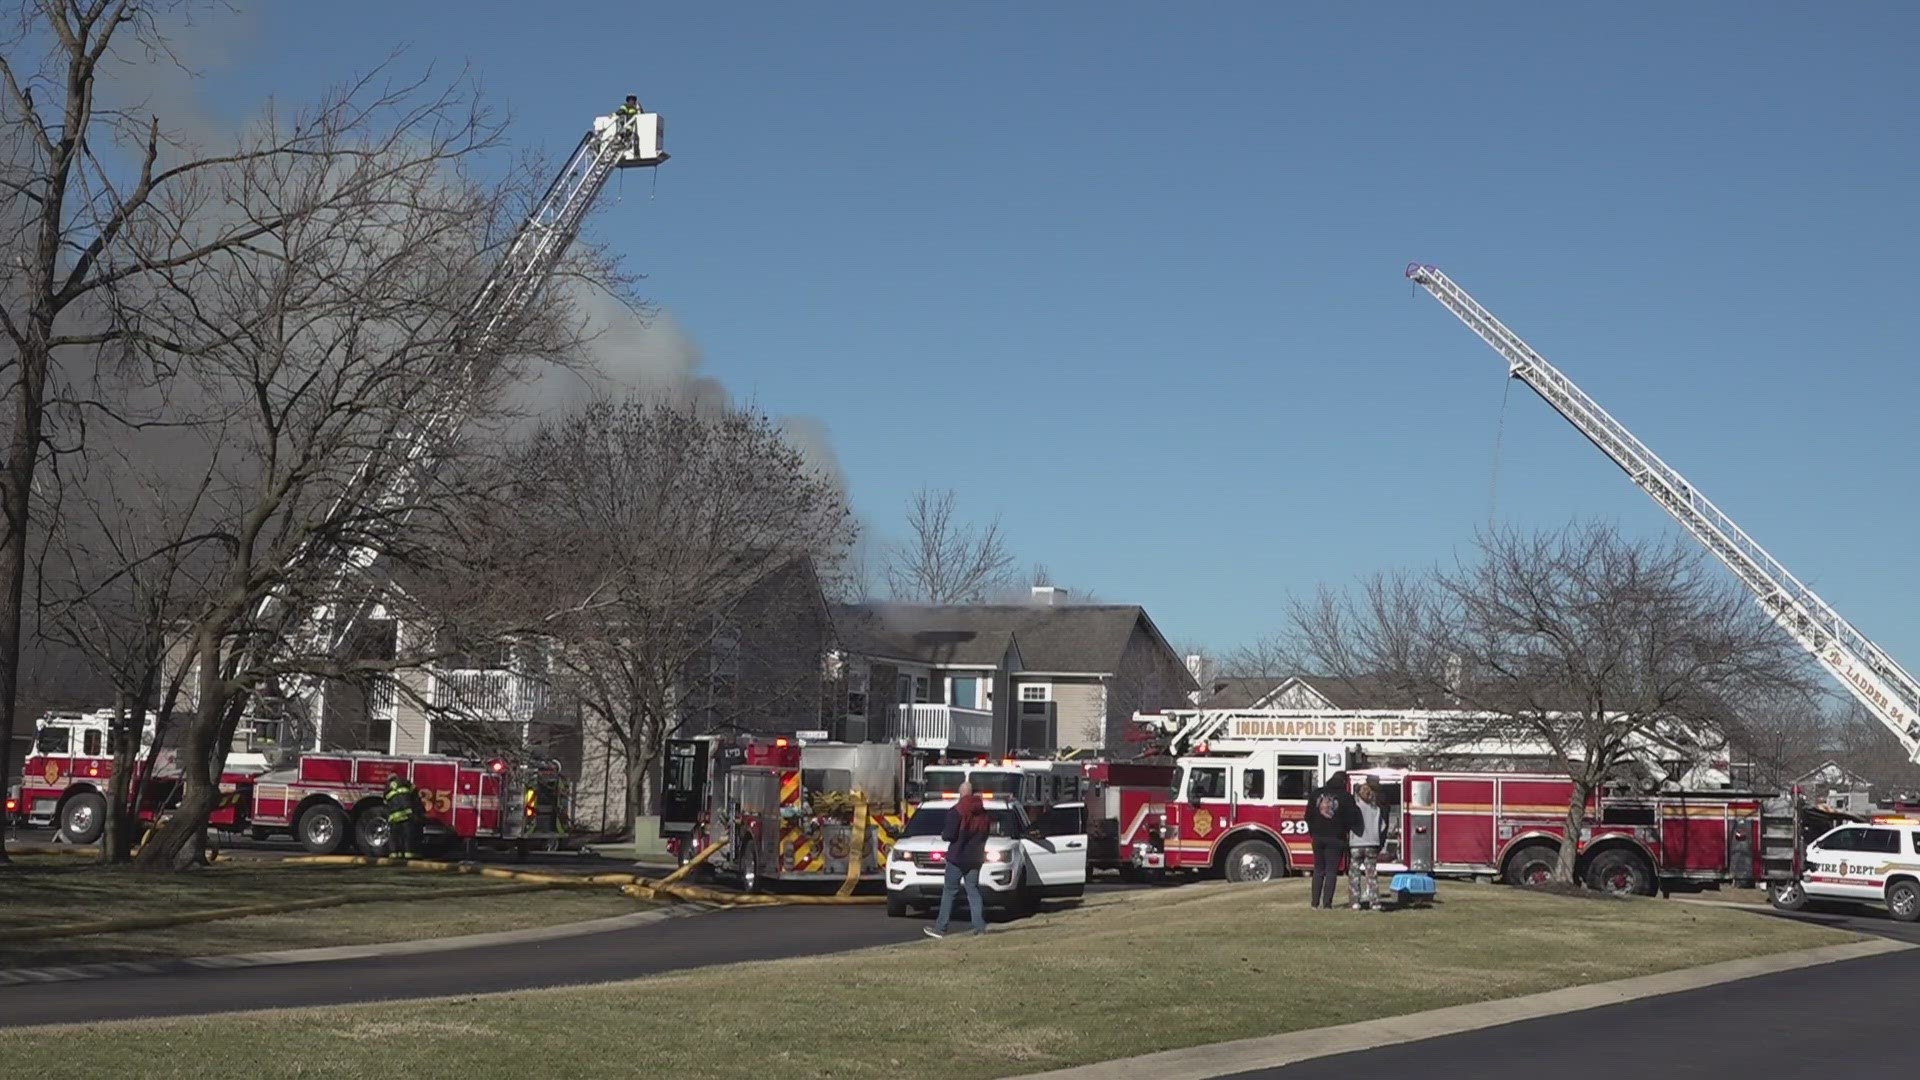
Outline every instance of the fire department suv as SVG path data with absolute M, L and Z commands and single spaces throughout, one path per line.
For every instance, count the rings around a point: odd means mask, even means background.
M 1020 802 L 989 798 L 983 806 L 993 825 L 978 883 L 985 907 L 1035 911 L 1043 897 L 1082 897 L 1087 881 L 1088 859 L 1085 808 L 1080 804 L 1056 804 L 1036 822 L 1030 822 Z M 930 907 L 939 904 L 946 872 L 945 853 L 949 843 L 941 837 L 953 800 L 924 801 L 909 819 L 905 835 L 892 846 L 886 869 L 888 915 L 904 917 L 912 907 Z
M 1842 825 L 1823 834 L 1805 848 L 1802 870 L 1797 879 L 1774 884 L 1771 889 L 1773 905 L 1787 911 L 1800 911 L 1811 900 L 1834 900 L 1884 906 L 1894 919 L 1904 922 L 1920 921 L 1920 818 L 1875 818 L 1871 823 Z

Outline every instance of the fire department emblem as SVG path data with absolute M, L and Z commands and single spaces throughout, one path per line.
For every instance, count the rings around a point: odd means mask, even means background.
M 46 761 L 44 768 L 44 777 L 45 781 L 49 786 L 57 784 L 60 776 L 60 769 L 58 763 L 53 761 Z
M 1207 835 L 1213 830 L 1214 822 L 1213 817 L 1209 811 L 1202 809 L 1194 813 L 1193 822 L 1196 835 L 1203 837 Z

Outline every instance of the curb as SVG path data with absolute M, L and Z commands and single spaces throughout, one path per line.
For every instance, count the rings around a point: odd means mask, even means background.
M 1288 1065 L 1301 1061 L 1417 1041 L 1668 994 L 1792 970 L 1916 949 L 1916 945 L 1875 937 L 1868 940 L 1733 961 L 1486 1002 L 1472 1003 L 1348 1024 L 1162 1052 L 1023 1076 L 1020 1080 L 1114 1080 L 1125 1077 L 1150 1076 L 1158 1080 L 1201 1080 Z
M 717 909 L 691 904 L 553 926 L 409 941 L 146 961 L 113 962 L 32 969 L 0 969 L 0 987 L 132 976 L 176 974 L 202 970 L 228 970 L 410 955 L 544 941 L 628 929 L 668 919 L 689 917 Z

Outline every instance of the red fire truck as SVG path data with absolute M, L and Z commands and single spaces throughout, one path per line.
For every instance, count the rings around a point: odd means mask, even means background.
M 1647 894 L 1716 885 L 1749 886 L 1791 876 L 1795 839 L 1805 828 L 1792 800 L 1749 792 L 1709 790 L 1651 792 L 1608 791 L 1590 799 L 1575 871 L 1589 887 L 1622 894 Z M 1310 866 L 1311 846 L 1304 817 L 1307 795 L 1333 773 L 1358 763 L 1352 749 L 1332 744 L 1224 745 L 1181 759 L 1159 839 L 1134 842 L 1135 864 L 1146 870 L 1217 872 L 1237 881 L 1267 880 Z M 1350 783 L 1374 780 L 1387 815 L 1383 869 L 1409 868 L 1445 877 L 1497 878 L 1519 886 L 1545 883 L 1558 857 L 1572 785 L 1566 777 L 1534 773 L 1352 768 Z
M 1083 762 L 1084 789 L 1082 797 L 1087 807 L 1089 838 L 1089 870 L 1113 870 L 1130 879 L 1138 876 L 1140 868 L 1133 857 L 1136 846 L 1159 847 L 1167 802 L 1179 770 L 1170 763 L 1098 761 Z
M 106 827 L 107 795 L 115 763 L 110 738 L 113 710 L 100 710 L 87 713 L 48 713 L 37 720 L 33 752 L 25 759 L 21 784 L 11 799 L 17 817 L 31 825 L 56 826 L 61 836 L 77 845 L 98 842 Z M 252 780 L 265 766 L 265 758 L 251 754 L 231 754 L 221 779 L 222 798 L 209 819 L 212 827 L 227 832 L 246 827 Z M 164 750 L 156 756 L 153 778 L 148 783 L 139 813 L 142 821 L 151 822 L 179 800 L 181 772 L 174 753 Z M 137 759 L 131 784 L 138 784 L 143 763 Z M 154 728 L 149 720 L 141 744 L 149 743 Z
M 384 801 L 386 778 L 396 772 L 410 777 L 426 809 L 428 842 L 461 841 L 472 847 L 505 842 L 518 853 L 533 845 L 553 846 L 564 833 L 567 786 L 552 763 L 517 767 L 502 757 L 486 762 L 435 755 L 390 755 L 343 752 L 308 752 L 289 767 L 269 771 L 264 753 L 230 753 L 221 786 L 223 798 L 209 818 L 212 828 L 227 832 L 249 831 L 256 839 L 289 832 L 310 852 L 329 854 L 353 848 L 378 856 L 388 849 Z M 65 840 L 83 845 L 97 841 L 104 830 L 108 784 L 114 764 L 108 739 L 112 712 L 42 716 L 19 791 L 12 799 L 18 816 L 30 824 L 56 824 Z M 173 750 L 161 750 L 139 816 L 149 823 L 178 803 L 180 770 Z M 142 736 L 143 747 L 154 735 L 150 723 Z
M 483 761 L 440 755 L 394 755 L 360 752 L 308 752 L 290 766 L 263 774 L 253 781 L 250 826 L 256 840 L 277 833 L 291 833 L 310 853 L 331 854 L 355 848 L 367 855 L 383 855 L 391 845 L 384 801 L 387 779 L 397 774 L 410 779 L 425 811 L 424 833 L 427 844 L 462 843 L 470 853 L 482 846 L 505 845 L 521 855 L 534 846 L 553 847 L 564 834 L 567 785 L 552 762 L 519 767 L 502 756 Z
M 781 882 L 845 881 L 850 872 L 859 880 L 881 881 L 890 847 L 904 831 L 903 794 L 904 761 L 900 748 L 887 743 L 844 743 L 788 737 L 739 741 L 718 736 L 668 740 L 662 789 L 661 833 L 683 860 L 724 839 L 728 844 L 707 863 L 715 874 L 735 881 L 751 893 Z M 860 826 L 853 819 L 864 803 L 867 820 Z
M 1746 887 L 1789 875 L 1796 825 L 1791 800 L 1747 792 L 1721 790 L 1637 792 L 1614 789 L 1589 798 L 1575 866 L 1577 876 L 1590 888 L 1618 894 L 1650 894 L 1719 884 Z M 1389 841 L 1382 863 L 1427 870 L 1439 876 L 1497 878 L 1515 885 L 1540 885 L 1549 879 L 1565 839 L 1565 815 L 1574 790 L 1566 777 L 1546 774 L 1367 769 L 1354 771 L 1352 782 L 1374 781 L 1387 814 Z

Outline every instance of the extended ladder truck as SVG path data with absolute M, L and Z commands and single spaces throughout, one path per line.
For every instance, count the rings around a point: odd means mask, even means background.
M 384 816 L 367 813 L 372 791 L 394 773 L 447 788 L 450 798 L 427 807 L 427 830 L 469 843 L 507 841 L 521 849 L 534 840 L 557 841 L 564 813 L 554 802 L 565 785 L 555 782 L 551 762 L 525 763 L 502 781 L 502 759 L 484 762 L 439 755 L 325 754 L 324 683 L 313 675 L 283 674 L 271 692 L 257 692 L 267 726 L 282 731 L 281 750 L 316 759 L 310 769 L 300 761 L 257 776 L 240 801 L 260 804 L 233 816 L 226 826 L 290 830 L 313 851 L 335 851 L 354 844 L 376 855 L 388 846 Z M 439 448 L 470 415 L 488 349 L 546 288 L 591 208 L 617 169 L 657 167 L 666 160 L 663 119 L 657 112 L 616 113 L 596 118 L 514 237 L 469 306 L 445 360 L 444 382 L 427 401 L 416 402 L 418 419 L 386 437 L 330 512 L 336 522 L 358 513 L 370 500 L 376 512 L 371 519 L 401 524 L 411 514 L 408 502 L 431 476 Z M 314 566 L 331 581 L 333 600 L 313 605 L 299 604 L 284 585 L 266 594 L 253 612 L 258 625 L 287 627 L 285 635 L 268 634 L 266 648 L 281 658 L 338 655 L 367 604 L 349 602 L 353 580 L 373 568 L 381 548 L 363 543 L 328 547 L 310 544 L 297 550 L 289 562 Z M 326 781 L 354 794 L 342 808 L 338 791 L 294 803 L 284 794 L 308 782 L 314 767 L 329 770 Z M 379 462 L 399 461 L 384 482 L 370 479 Z M 223 756 L 213 764 L 226 789 L 232 777 Z M 28 801 L 16 794 L 9 799 L 19 813 Z M 443 783 L 447 776 L 472 777 L 472 783 Z M 50 810 L 57 820 L 64 802 Z M 275 796 L 262 804 L 258 792 Z
M 1407 278 L 1425 290 L 1508 362 L 1510 376 L 1525 383 L 1606 455 L 1746 586 L 1771 618 L 1810 653 L 1896 737 L 1912 759 L 1920 762 L 1920 682 L 1784 567 L 1698 489 L 1438 268 L 1414 262 L 1405 269 Z M 1791 813 L 1769 814 L 1764 824 L 1765 875 L 1777 902 L 1794 903 L 1803 867 L 1806 842 L 1842 817 L 1806 806 L 1797 793 L 1791 797 Z

